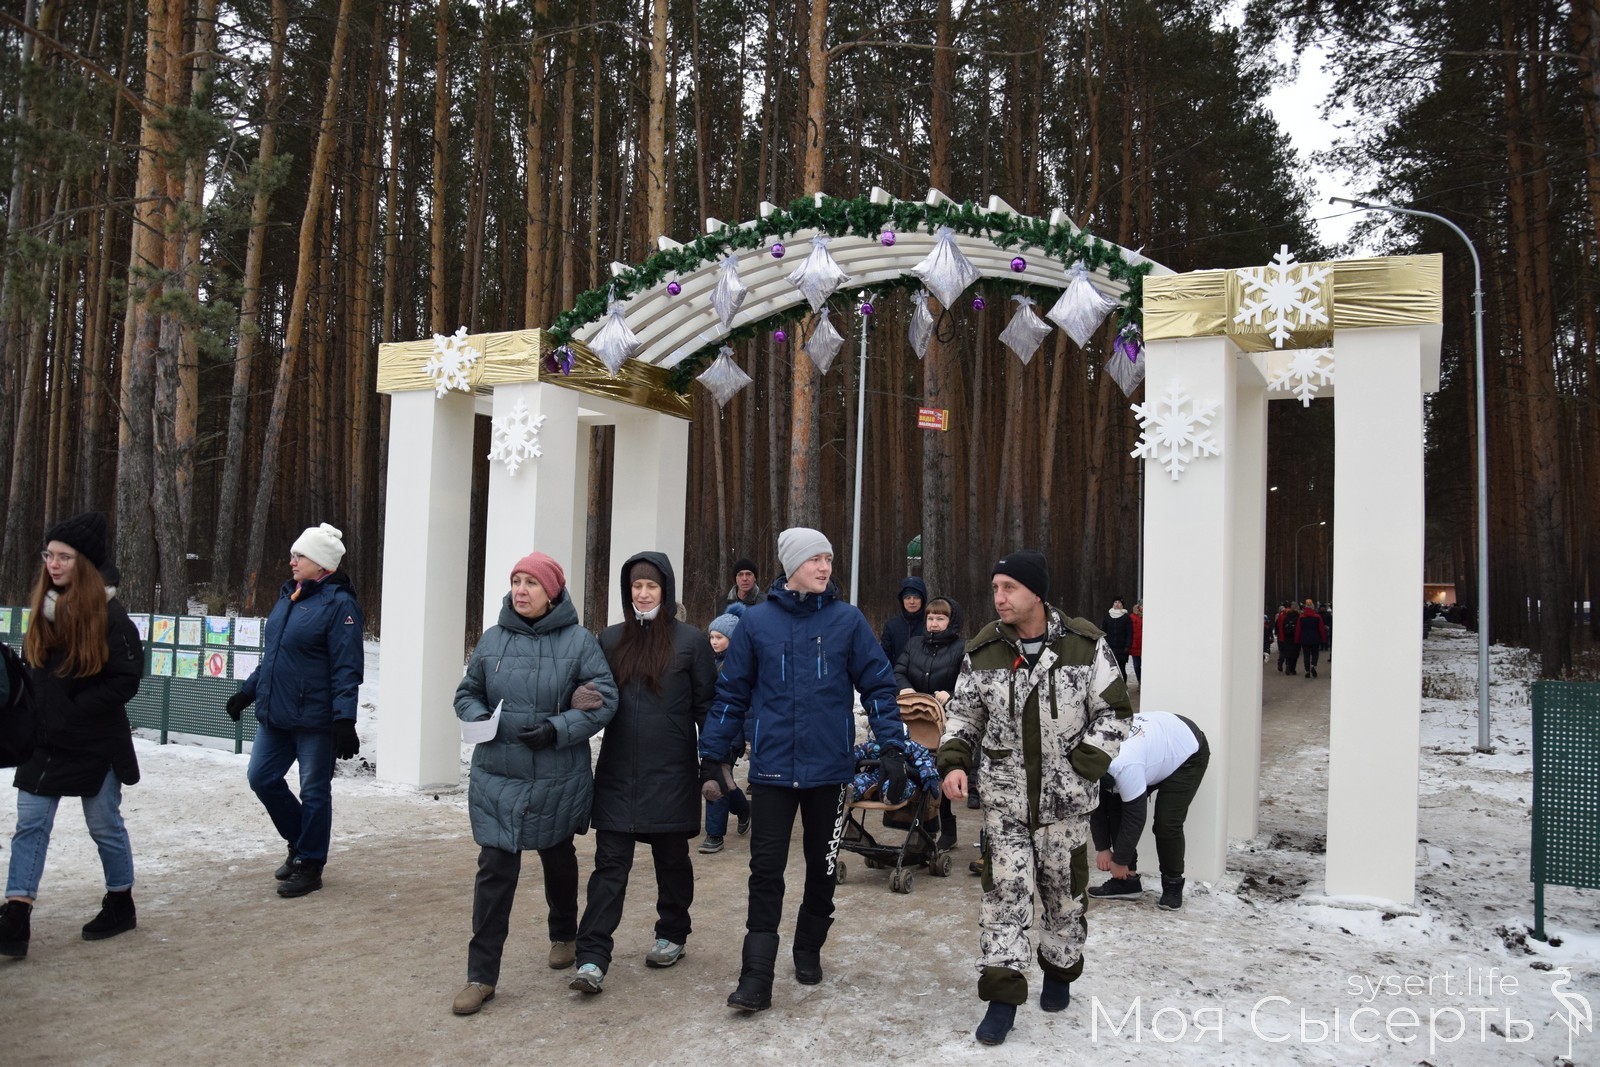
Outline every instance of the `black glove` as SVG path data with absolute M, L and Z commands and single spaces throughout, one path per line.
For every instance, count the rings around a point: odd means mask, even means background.
M 342 760 L 355 757 L 360 752 L 360 744 L 354 719 L 334 719 L 333 728 L 335 758 Z
M 898 803 L 905 799 L 907 783 L 907 770 L 904 756 L 898 749 L 884 748 L 880 754 L 879 768 L 884 780 L 883 798 L 886 803 Z
M 242 691 L 238 691 L 228 697 L 225 704 L 227 715 L 235 722 L 239 721 L 244 710 L 253 702 L 253 698 Z
M 544 720 L 518 733 L 519 740 L 532 750 L 536 751 L 551 747 L 556 743 L 557 735 L 556 729 L 550 721 Z
M 700 778 L 702 795 L 708 802 L 714 802 L 722 798 L 725 793 L 725 784 L 723 772 L 723 764 L 713 759 L 703 757 L 700 764 Z

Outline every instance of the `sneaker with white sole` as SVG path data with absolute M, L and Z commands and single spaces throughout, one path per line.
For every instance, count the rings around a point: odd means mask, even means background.
M 751 819 L 749 815 L 737 818 L 737 834 L 740 836 L 747 836 L 751 827 Z
M 685 946 L 659 937 L 655 942 L 653 948 L 646 954 L 646 962 L 647 966 L 658 968 L 664 968 L 672 966 L 682 959 L 685 953 Z
M 698 847 L 697 851 L 701 854 L 714 854 L 723 851 L 725 844 L 725 840 L 723 836 L 707 836 Z
M 588 994 L 597 994 L 601 992 L 605 975 L 595 964 L 585 963 L 579 967 L 574 977 L 569 984 L 570 989 Z

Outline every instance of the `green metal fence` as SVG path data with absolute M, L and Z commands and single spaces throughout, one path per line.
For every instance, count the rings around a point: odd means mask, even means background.
M 129 614 L 142 634 L 145 664 L 139 692 L 126 708 L 133 727 L 156 732 L 164 745 L 172 733 L 232 738 L 235 752 L 241 752 L 244 742 L 254 740 L 257 722 L 252 714 L 243 715 L 237 724 L 227 717 L 224 707 L 226 699 L 238 689 L 259 653 L 263 619 Z M 19 651 L 30 620 L 26 609 L 0 607 L 0 638 Z
M 1535 937 L 1544 941 L 1544 886 L 1548 884 L 1600 889 L 1600 684 L 1557 681 L 1535 682 L 1532 693 L 1534 782 L 1533 787 L 1533 830 L 1531 875 L 1535 888 Z

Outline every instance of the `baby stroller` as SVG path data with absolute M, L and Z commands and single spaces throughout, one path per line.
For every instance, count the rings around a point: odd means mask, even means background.
M 915 867 L 925 867 L 932 877 L 948 877 L 953 864 L 951 853 L 937 848 L 937 826 L 940 796 L 935 782 L 921 780 L 908 760 L 908 777 L 915 787 L 909 797 L 900 803 L 887 803 L 880 799 L 880 786 L 875 782 L 858 794 L 855 782 L 862 780 L 860 774 L 847 793 L 846 820 L 839 848 L 863 857 L 867 869 L 888 869 L 890 890 L 897 893 L 911 893 Z M 945 719 L 941 705 L 930 695 L 908 692 L 898 697 L 901 717 L 915 746 L 931 751 L 937 750 Z M 884 827 L 905 833 L 899 843 L 877 840 L 866 826 L 867 812 L 882 812 Z M 857 772 L 875 772 L 879 761 L 874 758 L 861 758 L 857 764 Z M 836 882 L 846 881 L 846 865 L 841 861 L 836 864 Z

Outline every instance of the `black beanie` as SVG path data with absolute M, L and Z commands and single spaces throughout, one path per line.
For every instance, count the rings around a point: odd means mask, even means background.
M 1048 569 L 1044 555 L 1036 551 L 1023 549 L 1012 552 L 997 562 L 990 575 L 1003 574 L 1014 579 L 1034 593 L 1042 600 L 1048 600 Z
M 666 577 L 656 565 L 645 559 L 638 559 L 633 562 L 629 569 L 628 576 L 628 584 L 641 580 L 649 580 L 664 588 L 667 583 Z
M 734 563 L 733 572 L 734 576 L 743 571 L 749 571 L 754 575 L 759 573 L 756 566 L 753 561 L 745 558 L 741 558 Z
M 46 544 L 52 541 L 60 542 L 70 546 L 100 570 L 105 570 L 107 558 L 107 518 L 102 512 L 89 512 L 72 517 L 47 530 L 44 539 Z

